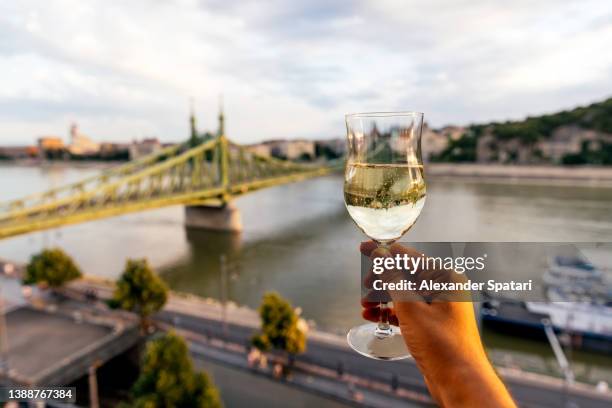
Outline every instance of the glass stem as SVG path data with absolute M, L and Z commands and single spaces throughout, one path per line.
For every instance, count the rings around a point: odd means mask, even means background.
M 389 308 L 386 302 L 380 302 L 380 307 L 379 305 L 380 313 L 379 321 L 378 323 L 375 332 L 376 337 L 382 338 L 388 337 L 391 333 L 391 328 L 389 322 Z
M 380 302 L 379 308 L 380 310 L 380 315 L 378 319 L 378 324 L 374 333 L 379 339 L 383 339 L 391 335 L 391 326 L 389 323 L 389 306 L 387 306 L 387 302 Z M 383 248 L 389 251 L 389 248 L 394 241 L 385 241 L 383 242 L 378 242 L 379 248 Z
M 390 310 L 386 302 L 380 302 L 379 306 L 380 314 L 378 323 L 375 332 L 376 337 L 381 338 L 386 338 L 392 334 L 391 328 L 389 322 L 389 316 Z M 388 242 L 383 242 L 379 243 L 380 247 L 388 250 L 390 245 L 393 241 Z

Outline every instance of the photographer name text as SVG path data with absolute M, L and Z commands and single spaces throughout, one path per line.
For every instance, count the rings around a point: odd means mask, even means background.
M 379 291 L 432 291 L 436 292 L 443 291 L 481 291 L 485 290 L 493 292 L 514 291 L 531 291 L 533 283 L 531 279 L 527 281 L 509 281 L 501 282 L 494 280 L 489 280 L 485 282 L 475 282 L 471 280 L 464 282 L 437 282 L 433 280 L 425 280 L 418 282 L 407 280 L 401 280 L 397 282 L 388 282 L 378 279 L 373 282 L 372 289 Z

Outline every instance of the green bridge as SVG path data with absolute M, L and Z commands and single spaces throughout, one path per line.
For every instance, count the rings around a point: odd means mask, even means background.
M 187 206 L 186 221 L 188 226 L 232 230 L 239 229 L 239 218 L 230 202 L 232 198 L 255 190 L 328 174 L 336 167 L 296 163 L 258 155 L 248 148 L 231 142 L 224 135 L 221 121 L 219 135 L 199 144 L 191 142 L 166 148 L 156 153 L 102 172 L 98 175 L 68 185 L 0 204 L 0 239 L 36 231 L 110 217 L 118 215 L 176 205 Z M 192 117 L 192 136 L 195 123 Z

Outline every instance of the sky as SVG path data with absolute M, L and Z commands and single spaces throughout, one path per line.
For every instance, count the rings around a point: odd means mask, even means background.
M 28 1 L 0 1 L 0 144 L 32 144 L 40 135 L 59 135 L 66 139 L 70 122 L 77 121 L 82 131 L 97 141 L 125 141 L 154 135 L 164 141 L 178 141 L 188 137 L 189 100 L 193 97 L 199 128 L 216 130 L 219 98 L 222 93 L 228 137 L 242 144 L 273 138 L 330 138 L 344 135 L 343 115 L 350 112 L 408 110 L 423 111 L 430 126 L 514 119 L 588 104 L 612 96 L 612 8 L 607 0 L 553 1 L 549 0 L 504 2 L 491 0 L 370 1 L 160 0 L 66 0 Z

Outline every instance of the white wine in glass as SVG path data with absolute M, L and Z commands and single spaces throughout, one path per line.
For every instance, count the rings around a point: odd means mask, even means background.
M 423 119 L 423 114 L 416 112 L 399 112 L 397 113 L 374 113 L 352 114 L 346 116 L 348 152 L 347 162 L 345 170 L 344 197 L 348 212 L 359 228 L 369 237 L 381 245 L 389 245 L 401 237 L 413 226 L 421 212 L 426 200 L 426 187 L 422 164 L 420 143 Z M 347 337 L 349 343 L 353 349 L 366 356 L 384 360 L 394 360 L 409 357 L 409 353 L 398 327 L 390 325 L 386 317 L 386 304 L 381 302 L 381 320 L 377 323 L 368 323 L 351 329 Z
M 349 163 L 346 168 L 344 193 L 347 209 L 351 217 L 366 235 L 382 243 L 392 242 L 400 237 L 412 227 L 419 215 L 425 202 L 426 192 L 422 165 L 402 164 Z

